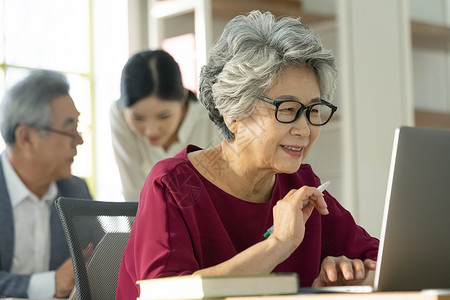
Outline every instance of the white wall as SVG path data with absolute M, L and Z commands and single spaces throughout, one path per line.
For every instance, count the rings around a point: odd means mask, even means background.
M 95 144 L 96 156 L 95 174 L 97 191 L 96 189 L 95 199 L 106 201 L 123 201 L 122 192 L 119 175 L 113 154 L 110 131 L 109 118 L 109 108 L 112 102 L 120 97 L 120 77 L 122 69 L 129 55 L 128 32 L 127 0 L 114 1 L 104 0 L 95 0 L 93 12 L 94 16 L 94 61 L 95 103 L 95 134 L 96 140 Z

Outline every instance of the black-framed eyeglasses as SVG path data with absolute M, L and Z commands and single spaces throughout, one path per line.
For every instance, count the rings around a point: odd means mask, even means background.
M 50 132 L 51 132 L 62 135 L 69 137 L 73 139 L 75 139 L 79 137 L 82 138 L 82 133 L 77 131 L 75 132 L 68 132 L 56 129 L 49 127 L 45 127 L 40 130 L 44 130 Z
M 316 103 L 310 105 L 306 105 L 298 101 L 292 100 L 284 100 L 276 101 L 261 95 L 258 99 L 275 106 L 275 116 L 278 121 L 286 124 L 295 122 L 306 109 L 306 116 L 308 120 L 312 125 L 317 126 L 322 126 L 328 123 L 333 115 L 337 109 L 337 107 L 330 103 L 322 99 Z

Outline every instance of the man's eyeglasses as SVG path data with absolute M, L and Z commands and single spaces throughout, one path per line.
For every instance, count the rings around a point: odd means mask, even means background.
M 45 127 L 41 129 L 50 132 L 51 132 L 62 135 L 69 137 L 73 139 L 75 139 L 79 137 L 81 138 L 82 137 L 82 133 L 80 132 L 68 132 L 56 129 L 49 127 Z
M 258 99 L 275 106 L 275 116 L 278 121 L 282 123 L 293 123 L 300 117 L 302 113 L 306 110 L 306 116 L 308 120 L 312 125 L 317 126 L 322 126 L 328 123 L 334 113 L 337 109 L 337 107 L 330 103 L 320 98 L 320 102 L 314 103 L 310 105 L 305 105 L 298 101 L 292 100 L 285 100 L 275 101 L 261 95 Z

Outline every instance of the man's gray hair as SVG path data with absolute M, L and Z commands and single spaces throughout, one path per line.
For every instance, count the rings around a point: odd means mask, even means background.
M 0 104 L 0 130 L 4 140 L 8 146 L 12 146 L 16 143 L 15 132 L 18 126 L 24 124 L 40 129 L 50 126 L 53 121 L 53 115 L 50 103 L 55 97 L 69 94 L 69 84 L 65 76 L 56 72 L 44 70 L 33 71 L 33 72 L 8 90 Z
M 220 38 L 210 51 L 208 63 L 203 67 L 200 76 L 199 99 L 208 111 L 210 118 L 219 128 L 227 141 L 234 140 L 234 135 L 226 126 L 223 115 L 232 120 L 238 120 L 251 114 L 255 108 L 258 97 L 264 94 L 272 86 L 283 71 L 289 68 L 299 66 L 308 66 L 314 71 L 318 79 L 321 96 L 324 100 L 331 101 L 334 93 L 337 73 L 335 63 L 335 59 L 331 51 L 323 48 L 320 42 L 300 20 L 292 17 L 285 17 L 278 20 L 269 12 L 252 11 L 247 16 L 241 15 L 236 17 L 227 24 Z

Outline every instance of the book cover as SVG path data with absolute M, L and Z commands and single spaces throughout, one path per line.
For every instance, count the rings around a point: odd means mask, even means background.
M 299 286 L 299 281 L 297 273 L 272 273 L 270 274 L 240 275 L 212 276 L 190 275 L 162 278 L 142 280 L 137 282 L 140 287 L 140 300 L 188 299 L 198 299 L 237 296 L 273 295 L 282 294 L 294 294 L 298 292 Z

